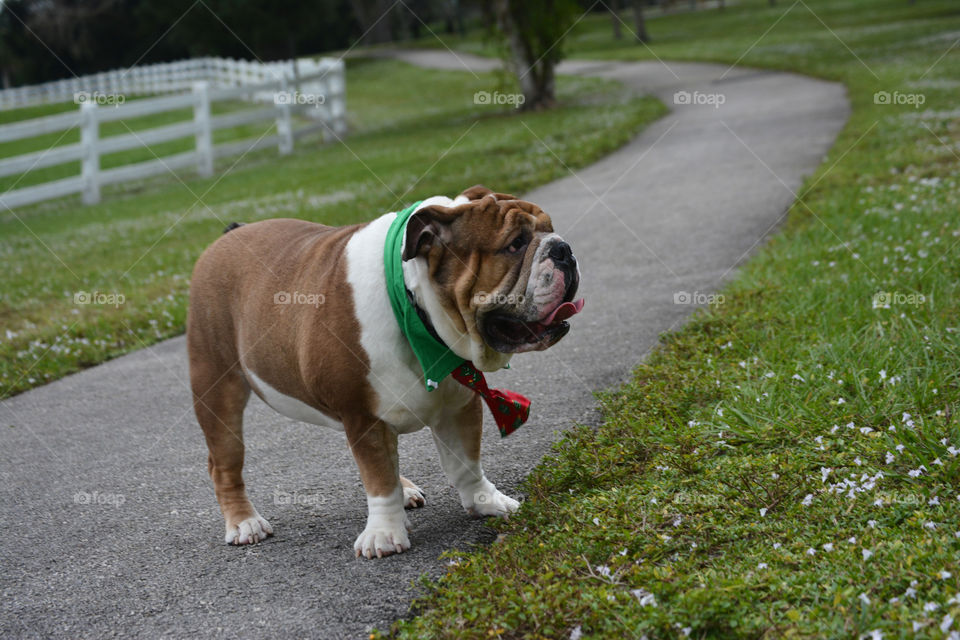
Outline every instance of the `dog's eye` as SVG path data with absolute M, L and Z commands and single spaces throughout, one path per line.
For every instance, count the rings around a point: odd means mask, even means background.
M 523 234 L 516 237 L 506 248 L 506 252 L 513 254 L 517 253 L 523 249 L 527 245 L 527 240 Z

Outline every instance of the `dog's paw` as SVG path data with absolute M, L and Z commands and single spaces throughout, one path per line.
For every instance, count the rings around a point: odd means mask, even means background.
M 422 489 L 410 482 L 410 486 L 403 486 L 403 492 L 404 508 L 407 509 L 423 507 L 425 504 L 425 496 Z
M 491 516 L 501 517 L 505 518 L 519 509 L 519 502 L 495 489 L 490 492 L 479 492 L 474 495 L 474 501 L 472 506 L 466 507 L 467 513 L 476 518 Z
M 357 538 L 354 545 L 356 556 L 363 556 L 369 559 L 375 557 L 380 558 L 408 550 L 411 546 L 407 532 L 408 527 L 405 516 L 402 522 L 393 523 L 382 520 L 378 522 L 369 522 L 364 530 Z
M 254 544 L 264 540 L 269 536 L 273 534 L 273 529 L 266 519 L 255 513 L 254 516 L 245 519 L 233 526 L 227 526 L 225 541 L 228 544 L 239 545 Z

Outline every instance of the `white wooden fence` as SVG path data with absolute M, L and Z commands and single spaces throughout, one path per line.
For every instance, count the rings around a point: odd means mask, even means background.
M 187 86 L 191 92 L 99 106 L 97 96 L 124 95 L 116 88 L 124 85 L 107 83 L 89 91 L 95 85 L 84 85 L 77 93 L 90 91 L 90 98 L 78 100 L 79 110 L 0 126 L 0 143 L 49 134 L 80 127 L 80 142 L 0 159 L 0 176 L 23 174 L 31 170 L 81 160 L 81 175 L 0 193 L 0 209 L 17 207 L 80 192 L 85 205 L 99 202 L 101 186 L 139 179 L 194 166 L 200 176 L 212 176 L 215 158 L 276 145 L 281 155 L 291 153 L 295 139 L 321 130 L 326 135 L 342 135 L 346 129 L 344 64 L 338 60 L 322 60 L 313 64 L 308 74 L 294 74 L 292 64 L 286 65 L 287 73 L 277 67 L 278 76 L 257 83 L 243 84 L 255 76 L 232 75 L 229 82 L 239 86 L 212 86 L 211 80 L 167 75 L 170 85 Z M 101 170 L 100 159 L 102 155 L 192 136 L 196 142 L 193 150 L 148 161 Z M 193 107 L 193 119 L 172 124 L 104 138 L 99 135 L 99 124 Z M 213 131 L 266 120 L 275 120 L 276 134 L 217 145 L 213 144 Z M 216 116 L 211 115 L 211 104 L 217 101 L 239 99 L 270 101 L 270 105 Z M 299 128 L 294 127 L 293 114 L 305 115 L 315 121 Z M 158 85 L 143 84 L 144 92 L 158 92 Z M 243 67 L 231 64 L 220 67 L 231 73 Z M 209 71 L 217 65 L 196 66 Z M 217 59 L 201 59 L 206 63 Z M 49 96 L 59 95 L 50 90 Z
M 207 57 L 121 69 L 40 84 L 0 90 L 0 109 L 10 109 L 47 103 L 71 102 L 77 94 L 98 92 L 104 94 L 131 96 L 189 91 L 195 81 L 208 81 L 214 87 L 242 86 L 263 83 L 285 77 L 290 78 L 296 75 L 308 75 L 331 70 L 338 65 L 338 60 L 302 58 L 296 61 L 296 69 L 292 60 L 266 63 L 254 61 Z

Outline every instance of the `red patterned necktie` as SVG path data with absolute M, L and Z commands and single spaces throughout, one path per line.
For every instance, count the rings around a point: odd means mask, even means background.
M 460 383 L 481 395 L 492 413 L 502 437 L 506 437 L 526 422 L 529 416 L 530 400 L 519 394 L 508 390 L 490 389 L 487 385 L 484 375 L 476 369 L 472 362 L 467 361 L 453 370 L 450 374 Z

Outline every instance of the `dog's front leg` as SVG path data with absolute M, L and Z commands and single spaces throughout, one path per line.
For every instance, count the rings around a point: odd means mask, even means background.
M 431 429 L 440 457 L 442 467 L 448 479 L 458 491 L 463 506 L 468 513 L 475 517 L 494 516 L 505 517 L 519 508 L 519 502 L 502 493 L 485 477 L 480 460 L 482 428 L 482 407 L 480 397 L 475 394 L 464 408 L 454 413 L 444 423 Z
M 396 432 L 387 424 L 374 418 L 362 419 L 344 420 L 345 429 L 349 445 L 357 463 L 367 496 L 368 516 L 366 527 L 355 541 L 354 548 L 357 556 L 363 555 L 368 558 L 381 557 L 402 552 L 410 548 L 408 533 L 408 522 L 404 509 L 404 495 L 400 480 Z

